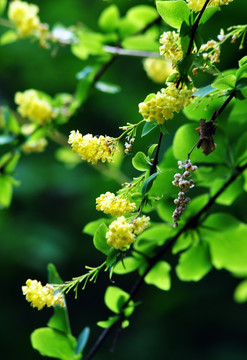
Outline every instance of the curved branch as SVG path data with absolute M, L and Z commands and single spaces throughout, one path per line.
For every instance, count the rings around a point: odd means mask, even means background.
M 202 215 L 205 215 L 208 210 L 213 206 L 217 198 L 247 169 L 247 162 L 246 164 L 235 169 L 237 170 L 230 178 L 198 213 L 192 217 L 176 235 L 168 240 L 156 255 L 151 259 L 148 267 L 143 275 L 139 277 L 139 278 L 133 286 L 130 292 L 130 296 L 124 305 L 123 310 L 135 296 L 144 282 L 145 277 L 151 270 L 154 266 L 162 257 L 175 243 L 178 238 L 186 231 L 190 228 L 195 227 L 198 223 Z M 114 328 L 116 324 L 120 322 L 120 318 L 119 321 L 112 326 L 108 328 L 103 330 L 99 337 L 87 356 L 86 355 L 85 360 L 91 360 L 95 354 L 98 350 L 105 339 Z

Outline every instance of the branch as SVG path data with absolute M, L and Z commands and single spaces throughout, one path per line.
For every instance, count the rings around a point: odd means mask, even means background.
M 185 232 L 190 228 L 194 228 L 198 223 L 202 215 L 204 215 L 214 204 L 217 198 L 247 169 L 247 163 L 241 167 L 236 168 L 237 171 L 233 174 L 230 178 L 209 201 L 203 208 L 186 223 L 174 237 L 169 239 L 155 256 L 151 259 L 148 267 L 145 272 L 136 282 L 133 286 L 130 292 L 130 296 L 124 305 L 123 310 L 135 296 L 144 282 L 145 277 L 159 260 L 175 243 L 178 238 Z M 113 329 L 120 320 L 111 327 L 104 329 L 89 353 L 85 358 L 85 360 L 91 360 L 105 339 L 108 335 Z
M 155 52 L 145 51 L 132 50 L 128 49 L 124 49 L 120 47 L 116 47 L 105 45 L 104 48 L 105 51 L 114 54 L 127 56 L 144 57 L 162 58 L 159 53 Z
M 155 157 L 153 161 L 153 163 L 150 170 L 150 175 L 148 176 L 150 176 L 156 172 L 156 170 L 158 163 L 158 158 L 161 145 L 162 137 L 163 136 L 162 132 L 160 132 L 158 144 L 156 151 Z
M 199 14 L 196 19 L 195 23 L 193 24 L 192 29 L 191 36 L 188 48 L 186 55 L 187 57 L 191 52 L 195 36 L 199 23 L 204 12 L 210 0 L 206 0 Z

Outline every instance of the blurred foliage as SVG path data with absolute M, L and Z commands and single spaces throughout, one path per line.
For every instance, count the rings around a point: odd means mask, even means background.
M 0 218 L 2 293 L 1 301 L 2 339 L 1 357 L 7 359 L 38 360 L 42 357 L 31 349 L 29 335 L 37 325 L 43 326 L 51 311 L 45 310 L 41 313 L 31 311 L 21 292 L 21 287 L 27 278 L 38 278 L 46 282 L 46 265 L 51 262 L 55 264 L 64 280 L 84 271 L 84 264 L 89 262 L 95 264 L 102 262 L 103 256 L 94 250 L 91 238 L 81 231 L 90 220 L 99 218 L 93 199 L 110 189 L 117 190 L 126 173 L 137 177 L 138 172 L 132 169 L 129 155 L 124 158 L 123 171 L 115 180 L 89 165 L 81 163 L 69 169 L 58 160 L 57 144 L 50 142 L 45 153 L 23 156 L 14 176 L 21 185 L 14 188 L 13 205 L 8 209 L 1 210 Z M 144 287 L 141 291 L 143 305 L 137 308 L 130 328 L 117 340 L 118 359 L 155 358 L 162 356 L 169 359 L 232 360 L 245 360 L 247 355 L 246 334 L 247 313 L 246 305 L 235 304 L 232 299 L 234 289 L 240 280 L 229 277 L 224 270 L 213 271 L 199 283 L 181 283 L 172 272 L 172 292 L 164 293 L 153 287 Z M 56 49 L 52 53 L 25 38 L 18 42 L 2 46 L 0 62 L 0 104 L 9 105 L 14 108 L 13 98 L 15 93 L 32 87 L 53 95 L 60 92 L 72 93 L 77 85 L 76 74 L 88 64 L 73 56 L 69 47 Z M 159 86 L 146 77 L 141 59 L 128 57 L 118 59 L 104 75 L 102 81 L 119 84 L 122 91 L 112 95 L 93 89 L 87 102 L 75 114 L 69 123 L 61 126 L 62 133 L 68 134 L 71 129 L 78 129 L 82 132 L 103 133 L 118 136 L 117 128 L 128 121 L 133 122 L 141 120 L 137 105 L 149 92 L 158 92 Z M 68 26 L 78 23 L 85 23 L 93 29 L 99 31 L 97 20 L 101 12 L 107 5 L 116 3 L 122 15 L 132 6 L 141 2 L 130 0 L 100 1 L 54 0 L 32 1 L 40 6 L 40 15 L 43 21 L 53 25 L 58 23 Z M 108 278 L 102 273 L 96 287 L 92 285 L 74 301 L 72 292 L 68 297 L 68 306 L 74 333 L 77 337 L 83 327 L 97 322 L 105 311 L 102 299 Z M 246 19 L 247 4 L 245 0 L 235 0 L 230 6 L 225 8 L 219 16 L 210 20 L 205 35 L 215 37 L 223 26 L 245 23 Z M 238 51 L 236 44 L 226 44 L 220 67 L 225 68 L 237 68 L 237 61 L 244 53 Z M 162 146 L 163 151 L 171 145 L 173 132 L 182 121 L 185 127 L 190 127 L 192 123 L 181 115 L 167 125 L 170 134 Z M 243 221 L 247 221 L 245 209 L 240 206 L 247 197 L 246 192 L 238 197 L 231 206 L 231 210 Z M 115 359 L 116 355 L 108 352 L 114 342 L 110 338 L 101 352 L 95 356 L 95 360 Z M 133 153 L 146 147 L 158 131 L 154 130 L 133 147 Z M 128 290 L 130 281 L 137 277 L 132 273 L 128 279 L 118 277 L 118 281 L 124 289 Z M 208 75 L 200 77 L 197 88 L 208 84 Z M 141 3 L 153 5 L 154 1 L 148 0 Z M 95 337 L 100 333 L 100 329 L 95 329 Z M 168 260 L 171 264 L 174 260 L 171 255 Z M 221 210 L 222 202 L 215 206 Z M 94 343 L 90 338 L 88 348 Z

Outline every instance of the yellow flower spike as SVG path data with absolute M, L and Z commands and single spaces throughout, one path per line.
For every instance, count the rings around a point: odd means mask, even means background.
M 130 212 L 134 212 L 136 208 L 136 204 L 134 203 L 130 203 L 129 200 L 120 198 L 113 193 L 107 192 L 105 194 L 101 194 L 101 196 L 96 199 L 96 208 L 98 211 L 102 211 L 106 214 L 110 214 L 113 216 L 117 216 L 125 214 Z
M 141 234 L 142 232 L 150 226 L 150 217 L 143 215 L 142 217 L 138 217 L 133 220 L 133 222 L 134 234 L 137 235 Z
M 143 65 L 146 72 L 149 78 L 155 82 L 160 83 L 164 83 L 167 78 L 171 73 L 173 68 L 171 62 L 161 58 L 147 58 L 143 61 Z
M 46 99 L 40 97 L 37 91 L 33 89 L 30 89 L 23 92 L 16 92 L 14 101 L 18 106 L 17 110 L 21 116 L 26 117 L 30 120 L 39 124 L 40 125 L 44 125 L 50 122 L 54 118 L 56 117 L 55 111 Z
M 92 135 L 93 134 L 88 134 L 84 136 L 78 131 L 73 130 L 70 134 L 68 142 L 72 147 L 73 152 L 78 153 L 80 157 L 84 160 L 89 162 L 95 164 L 100 160 L 103 162 L 110 162 L 113 160 L 113 156 L 117 148 L 116 143 L 116 139 L 112 138 L 108 136 L 101 136 L 97 137 Z
M 109 227 L 109 231 L 106 233 L 107 243 L 107 244 L 112 246 L 116 249 L 118 249 L 122 251 L 126 251 L 129 247 L 135 240 L 135 235 L 133 232 L 134 227 L 132 223 L 128 223 L 127 219 L 123 216 L 121 216 L 111 223 Z
M 28 279 L 26 282 L 26 286 L 23 286 L 22 289 L 23 295 L 25 295 L 28 302 L 30 302 L 32 307 L 37 307 L 39 311 L 40 310 L 45 306 L 50 307 L 59 305 L 63 307 L 65 306 L 63 293 L 60 293 L 54 294 L 54 290 L 52 286 L 48 284 L 44 286 L 42 286 L 41 282 L 40 282 L 36 280 L 32 280 Z
M 37 15 L 39 11 L 38 5 L 30 4 L 26 2 L 15 0 L 10 3 L 8 11 L 8 16 L 10 20 L 14 23 L 16 27 L 20 37 L 26 37 L 32 35 L 36 31 L 40 29 L 41 25 L 39 17 Z
M 201 10 L 205 2 L 205 0 L 186 0 L 188 4 L 188 7 L 195 12 L 197 12 Z M 213 6 L 217 7 L 218 6 L 227 5 L 228 3 L 234 1 L 232 0 L 211 0 L 208 5 L 209 6 Z
M 168 31 L 170 32 L 165 32 L 161 35 L 160 39 L 160 43 L 163 45 L 160 48 L 160 54 L 164 56 L 165 56 L 166 59 L 171 61 L 175 66 L 177 62 L 182 59 L 183 55 L 182 47 L 181 47 L 179 34 L 177 32 L 173 31 Z
M 155 95 L 155 97 L 145 103 L 139 103 L 139 113 L 141 113 L 144 119 L 148 119 L 152 121 L 156 120 L 158 124 L 164 124 L 165 121 L 173 118 L 174 112 L 178 112 L 182 110 L 186 106 L 190 104 L 192 100 L 192 95 L 193 91 L 189 89 L 185 86 L 181 89 L 177 89 L 176 84 L 174 83 L 170 83 L 167 88 L 163 89 Z

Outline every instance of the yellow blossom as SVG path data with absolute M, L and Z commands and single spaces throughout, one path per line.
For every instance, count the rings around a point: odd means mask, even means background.
M 47 140 L 44 138 L 39 138 L 41 139 L 30 141 L 29 141 L 21 146 L 22 150 L 26 153 L 39 152 L 43 152 L 45 148 L 47 145 Z
M 175 66 L 177 62 L 182 59 L 183 55 L 182 46 L 181 48 L 180 38 L 178 33 L 174 31 L 168 31 L 170 32 L 165 32 L 161 35 L 160 39 L 160 43 L 163 45 L 160 48 L 160 54 L 164 56 L 165 56 L 166 59 L 171 61 Z
M 20 36 L 22 37 L 26 37 L 33 34 L 35 31 L 39 30 L 41 25 L 39 17 L 37 15 L 39 11 L 38 5 L 30 4 L 26 2 L 15 0 L 10 3 L 8 11 L 8 16 L 10 20 L 14 23 Z
M 195 12 L 197 12 L 201 10 L 205 2 L 205 0 L 186 0 L 188 4 L 189 8 Z M 234 1 L 232 0 L 211 0 L 208 5 L 209 6 L 213 6 L 217 7 L 218 6 L 227 5 L 228 3 Z
M 109 192 L 104 193 L 106 194 L 101 194 L 101 196 L 96 199 L 96 204 L 97 204 L 96 208 L 98 211 L 102 211 L 106 214 L 110 214 L 113 216 L 117 216 L 125 214 L 131 212 L 135 211 L 136 207 L 136 203 L 131 203 L 126 199 L 120 198 L 113 193 Z
M 143 215 L 142 217 L 138 217 L 133 220 L 133 222 L 134 234 L 138 235 L 140 234 L 146 229 L 150 226 L 150 217 Z
M 63 307 L 65 306 L 64 299 L 64 297 L 62 293 L 58 293 L 54 294 L 54 290 L 51 285 L 47 284 L 43 287 L 40 281 L 34 280 L 30 280 L 29 278 L 26 282 L 26 286 L 23 286 L 22 289 L 23 295 L 27 296 L 26 297 L 26 300 L 30 302 L 33 307 L 37 307 L 39 311 L 40 310 L 45 306 L 50 307 L 59 305 Z
M 128 223 L 127 219 L 123 216 L 121 216 L 111 223 L 109 227 L 109 231 L 106 233 L 107 243 L 109 245 L 113 246 L 113 247 L 122 251 L 126 251 L 129 247 L 135 240 L 135 236 L 133 232 L 134 226 L 133 228 L 133 224 L 129 223 Z
M 174 112 L 178 112 L 182 110 L 186 106 L 190 104 L 192 100 L 192 95 L 193 91 L 184 86 L 180 90 L 176 87 L 175 83 L 169 83 L 167 88 L 161 90 L 161 91 L 154 95 L 154 97 L 147 101 L 139 104 L 139 111 L 146 120 L 152 121 L 156 120 L 158 124 L 164 124 L 165 121 L 173 118 Z
M 96 164 L 100 159 L 103 162 L 107 161 L 110 162 L 113 160 L 113 156 L 116 150 L 116 140 L 108 136 L 101 136 L 97 137 L 90 134 L 83 136 L 78 130 L 76 131 L 72 130 L 70 134 L 68 142 L 72 147 L 73 152 L 77 153 L 81 156 L 82 160 L 85 160 L 92 163 L 92 164 Z
M 27 117 L 28 119 L 37 123 L 40 125 L 44 125 L 52 120 L 56 115 L 53 108 L 45 98 L 41 98 L 37 91 L 32 89 L 21 92 L 17 92 L 15 95 L 15 102 L 18 106 L 17 110 L 23 117 Z
M 143 65 L 146 72 L 149 78 L 155 82 L 160 83 L 164 83 L 165 81 L 172 71 L 172 67 L 171 62 L 161 58 L 147 58 L 143 61 Z

